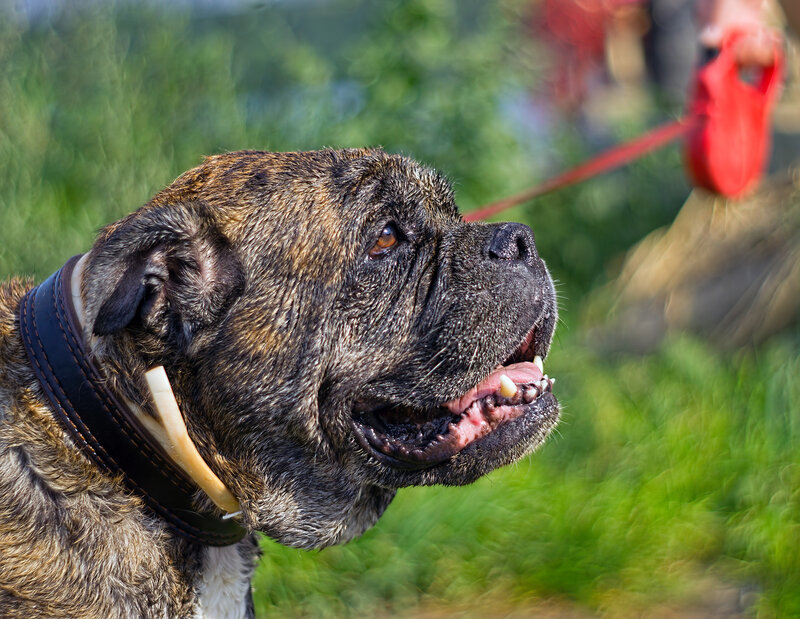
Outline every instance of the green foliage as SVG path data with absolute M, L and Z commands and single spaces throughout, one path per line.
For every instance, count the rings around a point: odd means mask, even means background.
M 524 172 L 527 162 L 506 123 L 496 113 L 498 95 L 516 83 L 511 71 L 497 71 L 505 54 L 504 39 L 513 35 L 512 24 L 480 3 L 471 3 L 481 19 L 481 28 L 463 22 L 452 0 L 429 2 L 388 3 L 372 11 L 360 31 L 348 33 L 347 17 L 365 12 L 368 3 L 345 3 L 304 22 L 300 10 L 269 8 L 247 13 L 217 16 L 163 11 L 147 4 L 89 5 L 27 28 L 13 19 L 0 19 L 0 101 L 0 160 L 4 171 L 0 179 L 0 275 L 29 271 L 43 277 L 67 255 L 84 249 L 98 227 L 136 208 L 179 173 L 198 163 L 202 155 L 243 148 L 286 150 L 372 145 L 410 154 L 450 173 L 461 188 L 483 200 L 502 191 Z M 326 20 L 340 23 L 342 38 L 328 42 L 333 49 L 315 47 L 320 41 L 297 33 L 298 28 L 315 34 L 324 31 Z

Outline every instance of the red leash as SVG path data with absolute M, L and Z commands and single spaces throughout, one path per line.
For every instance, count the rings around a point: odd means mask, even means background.
M 659 148 L 688 133 L 693 124 L 686 120 L 678 120 L 659 127 L 629 142 L 618 145 L 563 173 L 529 189 L 470 212 L 464 216 L 464 221 L 473 221 L 485 219 L 500 212 L 561 188 L 584 180 L 622 166 L 652 150 Z
M 516 195 L 495 202 L 466 214 L 464 221 L 481 220 L 545 194 L 619 167 L 680 137 L 686 137 L 685 166 L 695 185 L 727 197 L 737 197 L 751 189 L 763 174 L 770 142 L 770 113 L 776 101 L 783 82 L 783 55 L 780 47 L 776 46 L 774 63 L 763 68 L 755 86 L 742 80 L 734 56 L 734 45 L 743 32 L 735 30 L 726 37 L 717 57 L 696 72 L 687 117 L 657 128 L 631 141 L 618 145 L 563 173 Z

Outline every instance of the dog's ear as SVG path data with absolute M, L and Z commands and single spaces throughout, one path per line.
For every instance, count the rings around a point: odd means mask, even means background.
M 107 335 L 117 332 L 129 325 L 140 312 L 142 304 L 149 288 L 154 291 L 155 286 L 147 284 L 147 279 L 153 277 L 153 273 L 146 275 L 149 259 L 134 258 L 128 266 L 116 287 L 103 303 L 96 316 L 93 327 L 94 335 Z
M 181 346 L 187 346 L 199 330 L 217 320 L 241 293 L 243 286 L 242 269 L 228 241 L 213 224 L 206 208 L 193 204 L 148 208 L 136 213 L 102 234 L 95 246 L 87 268 L 91 273 L 91 289 L 87 289 L 86 295 L 92 306 L 97 308 L 93 316 L 92 332 L 96 335 L 110 335 L 133 325 L 140 326 Z

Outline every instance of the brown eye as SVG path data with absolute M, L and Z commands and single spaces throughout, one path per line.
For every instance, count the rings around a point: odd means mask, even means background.
M 369 250 L 368 254 L 370 258 L 377 258 L 382 256 L 390 249 L 398 243 L 398 234 L 394 225 L 392 224 L 386 224 L 373 247 Z

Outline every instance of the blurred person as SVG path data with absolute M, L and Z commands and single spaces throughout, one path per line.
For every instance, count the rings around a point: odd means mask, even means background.
M 698 7 L 698 21 L 700 26 L 699 41 L 705 48 L 718 48 L 727 32 L 738 29 L 744 30 L 748 34 L 736 43 L 735 51 L 738 61 L 742 66 L 767 65 L 772 63 L 774 56 L 774 48 L 781 43 L 780 33 L 766 22 L 771 3 L 767 0 L 700 0 Z M 800 32 L 800 3 L 796 0 L 779 0 L 788 25 L 796 32 Z
M 557 104 L 562 112 L 567 115 L 579 112 L 582 105 L 597 87 L 607 81 L 606 62 L 606 46 L 608 31 L 617 14 L 626 7 L 641 4 L 643 0 L 543 0 L 535 4 L 531 26 L 533 37 L 545 42 L 551 53 L 553 63 L 545 81 L 548 94 Z
M 669 333 L 688 331 L 704 336 L 722 348 L 730 349 L 759 342 L 797 322 L 800 315 L 800 182 L 798 161 L 766 181 L 756 192 L 737 202 L 697 190 L 692 193 L 671 225 L 649 234 L 626 255 L 619 277 L 588 300 L 586 311 L 588 321 L 604 323 L 590 331 L 590 341 L 603 351 L 649 352 Z M 708 50 L 715 50 L 730 30 L 745 30 L 734 51 L 742 68 L 770 65 L 782 37 L 767 18 L 771 3 L 764 0 L 702 0 L 698 4 L 699 43 Z M 800 2 L 782 1 L 789 27 L 800 31 Z M 795 145 L 793 155 L 796 160 L 799 152 Z
M 694 43 L 695 39 L 706 52 L 719 48 L 726 33 L 732 30 L 742 30 L 748 32 L 736 45 L 737 60 L 744 66 L 767 65 L 772 62 L 774 46 L 780 44 L 781 37 L 779 32 L 769 21 L 776 4 L 770 0 L 650 0 L 646 5 L 650 26 L 644 38 L 644 49 L 649 73 L 657 85 L 673 100 L 682 101 L 692 72 L 697 61 Z M 795 0 L 781 0 L 787 20 L 796 30 L 800 22 L 800 5 Z M 701 55 L 701 61 L 710 56 L 706 53 Z
M 697 39 L 707 49 L 717 48 L 721 44 L 723 33 L 732 28 L 744 28 L 750 33 L 737 47 L 737 56 L 742 64 L 768 64 L 771 59 L 771 46 L 781 39 L 777 30 L 768 24 L 767 16 L 774 2 L 770 0 L 536 0 L 530 25 L 533 36 L 545 42 L 551 53 L 552 65 L 545 81 L 549 95 L 567 115 L 574 115 L 596 90 L 609 82 L 609 57 L 614 38 L 623 33 L 641 38 L 647 71 L 655 83 L 673 99 L 681 101 L 697 57 L 694 43 Z M 795 0 L 780 0 L 788 23 L 800 31 L 800 3 Z

